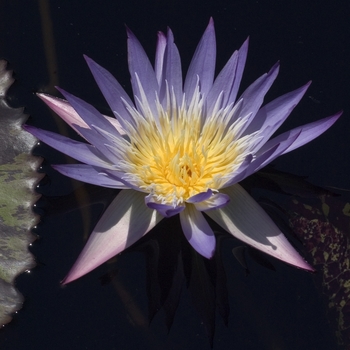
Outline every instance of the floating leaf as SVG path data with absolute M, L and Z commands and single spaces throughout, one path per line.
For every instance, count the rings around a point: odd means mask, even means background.
M 33 257 L 28 250 L 28 246 L 35 238 L 30 230 L 38 222 L 38 217 L 31 210 L 33 204 L 37 201 L 39 196 L 34 191 L 35 186 L 42 176 L 36 171 L 42 159 L 31 155 L 31 150 L 38 141 L 32 136 L 20 128 L 27 118 L 23 112 L 23 108 L 11 108 L 6 101 L 6 92 L 13 82 L 12 73 L 6 69 L 6 61 L 0 61 L 0 194 L 0 316 L 0 325 L 8 323 L 11 319 L 11 314 L 20 308 L 24 298 L 14 287 L 14 280 L 21 273 L 31 268 L 35 265 Z
M 339 343 L 349 345 L 350 341 L 350 244 L 349 234 L 350 220 L 346 209 L 350 204 L 341 198 L 327 197 L 323 197 L 316 203 L 308 203 L 294 199 L 289 205 L 291 215 L 290 224 L 295 232 L 303 241 L 305 247 L 311 258 L 313 259 L 312 263 L 321 272 L 322 282 L 322 291 L 327 296 L 331 320 L 334 316 L 337 330 L 336 333 Z

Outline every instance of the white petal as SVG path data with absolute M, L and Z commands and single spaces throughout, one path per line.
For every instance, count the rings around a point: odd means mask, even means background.
M 252 197 L 239 185 L 237 184 L 220 191 L 229 195 L 231 200 L 226 206 L 220 209 L 212 211 L 208 211 L 206 214 L 219 224 L 223 228 L 237 238 L 246 243 L 276 258 L 301 268 L 309 270 L 314 270 L 299 254 L 291 245 L 283 234 L 266 213 Z
M 84 275 L 133 244 L 145 234 L 151 230 L 162 218 L 157 212 L 146 207 L 144 203 L 144 194 L 133 190 L 122 190 L 109 206 L 99 221 L 74 265 L 66 277 L 63 281 L 64 285 Z

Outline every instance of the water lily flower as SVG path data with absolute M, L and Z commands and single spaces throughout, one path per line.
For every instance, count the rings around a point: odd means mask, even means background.
M 312 270 L 266 213 L 238 183 L 278 157 L 291 151 L 314 139 L 326 130 L 337 120 L 341 113 L 294 129 L 270 139 L 301 99 L 310 84 L 285 94 L 262 106 L 265 95 L 277 76 L 280 67 L 276 63 L 268 73 L 263 75 L 254 82 L 237 98 L 239 88 L 247 56 L 248 40 L 230 58 L 218 76 L 214 80 L 216 50 L 214 23 L 211 19 L 196 49 L 184 81 L 179 54 L 170 28 L 166 34 L 159 32 L 154 67 L 134 34 L 128 29 L 128 59 L 134 102 L 110 73 L 86 56 L 88 65 L 115 117 L 104 117 L 91 105 L 61 89 L 65 100 L 43 94 L 37 95 L 88 142 L 79 142 L 57 134 L 30 126 L 24 128 L 47 144 L 81 162 L 80 164 L 54 165 L 55 169 L 67 176 L 89 183 L 121 190 L 100 219 L 78 259 L 62 283 L 68 283 L 87 273 L 133 244 L 165 218 L 179 215 L 184 235 L 197 252 L 207 258 L 211 258 L 215 250 L 215 236 L 203 213 L 236 238 L 278 259 L 303 269 Z

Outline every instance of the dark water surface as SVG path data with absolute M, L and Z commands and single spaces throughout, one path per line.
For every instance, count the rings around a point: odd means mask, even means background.
M 280 75 L 267 96 L 269 100 L 302 85 L 311 79 L 313 83 L 303 100 L 283 126 L 282 131 L 325 117 L 342 109 L 346 112 L 334 127 L 314 142 L 279 159 L 275 164 L 278 169 L 306 176 L 315 184 L 349 189 L 350 119 L 349 112 L 350 90 L 350 13 L 347 1 L 195 1 L 61 1 L 1 1 L 0 6 L 0 56 L 8 60 L 17 80 L 9 93 L 12 106 L 24 106 L 31 117 L 28 123 L 54 131 L 74 135 L 32 93 L 38 90 L 56 94 L 52 86 L 57 85 L 89 102 L 108 115 L 107 105 L 94 82 L 82 56 L 86 54 L 113 73 L 125 89 L 130 92 L 127 64 L 125 23 L 133 30 L 153 60 L 157 31 L 171 27 L 181 54 L 183 67 L 187 67 L 197 43 L 212 15 L 215 22 L 218 48 L 217 67 L 221 68 L 232 53 L 250 35 L 250 48 L 242 85 L 243 89 L 280 59 L 281 65 Z M 29 273 L 18 277 L 17 286 L 26 298 L 23 308 L 0 333 L 0 349 L 210 349 L 207 332 L 195 305 L 206 299 L 202 294 L 191 296 L 184 282 L 173 324 L 168 333 L 164 311 L 159 311 L 149 322 L 148 297 L 156 304 L 156 298 L 149 287 L 151 271 L 157 267 L 147 254 L 155 241 L 166 249 L 172 250 L 173 240 L 164 242 L 157 235 L 168 235 L 173 238 L 182 234 L 176 219 L 161 224 L 150 236 L 152 240 L 119 256 L 117 261 L 103 265 L 88 275 L 63 288 L 59 284 L 75 260 L 106 204 L 117 193 L 74 183 L 50 169 L 49 164 L 68 162 L 64 156 L 42 144 L 34 151 L 44 157 L 43 170 L 48 173 L 39 190 L 46 196 L 39 203 L 39 213 L 46 213 L 36 231 L 39 237 L 31 249 L 39 265 Z M 337 349 L 334 321 L 328 314 L 327 300 L 317 286 L 317 277 L 271 259 L 276 271 L 265 268 L 249 259 L 249 276 L 230 252 L 241 243 L 232 239 L 222 240 L 221 249 L 230 311 L 226 327 L 217 307 L 213 349 Z M 194 258 L 185 247 L 182 256 L 193 264 Z M 198 280 L 190 282 L 190 290 L 195 291 Z M 101 279 L 108 271 L 110 275 L 101 286 Z M 169 277 L 162 271 L 165 281 Z

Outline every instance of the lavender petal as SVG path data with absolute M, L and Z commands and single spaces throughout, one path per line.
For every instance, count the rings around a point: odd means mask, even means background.
M 131 77 L 132 88 L 134 95 L 141 99 L 141 92 L 137 81 L 136 76 L 137 75 L 143 88 L 145 94 L 152 113 L 156 116 L 158 115 L 158 112 L 156 104 L 156 94 L 159 94 L 159 87 L 154 70 L 145 52 L 140 43 L 132 32 L 129 28 L 127 28 L 128 46 L 128 58 L 129 70 Z M 139 109 L 140 105 L 139 107 L 137 100 L 135 102 Z
M 160 91 L 159 95 L 161 103 L 165 99 L 166 95 L 166 91 L 167 85 L 172 93 L 172 90 L 175 95 L 177 104 L 181 104 L 183 92 L 182 91 L 182 73 L 180 56 L 177 48 L 174 43 L 174 39 L 172 31 L 168 27 L 167 38 L 167 43 L 164 56 L 163 71 L 163 76 L 160 87 Z
M 197 77 L 199 77 L 200 86 L 200 90 L 203 95 L 207 96 L 212 86 L 215 72 L 216 49 L 216 45 L 214 25 L 213 19 L 211 18 L 207 27 L 197 47 L 190 64 L 186 77 L 184 85 L 184 90 L 187 102 L 189 105 L 197 85 Z
M 115 78 L 105 69 L 99 65 L 90 58 L 84 55 L 84 57 L 100 89 L 112 111 L 120 124 L 124 127 L 124 120 L 132 123 L 133 121 L 130 117 L 128 112 L 125 107 L 125 105 L 122 100 L 124 100 L 131 106 L 133 106 L 133 103 L 127 94 Z
M 195 209 L 194 205 L 187 205 L 185 210 L 180 213 L 180 220 L 181 224 L 184 234 L 188 241 L 197 252 L 206 258 L 210 258 L 214 255 L 216 243 L 214 234 L 208 223 L 200 212 Z
M 205 211 L 217 209 L 221 208 L 228 204 L 230 200 L 229 196 L 223 193 L 215 193 L 208 199 L 204 201 L 200 202 L 194 204 L 197 210 L 206 212 Z
M 98 110 L 86 102 L 60 88 L 56 87 L 62 94 L 79 115 L 91 129 L 91 125 L 95 125 L 111 133 L 117 133 L 113 125 L 97 111 Z
M 164 217 L 168 218 L 172 216 L 176 215 L 183 211 L 185 209 L 185 205 L 179 205 L 175 207 L 171 205 L 163 204 L 156 202 L 153 197 L 150 195 L 145 197 L 145 203 L 148 208 L 156 210 Z
M 23 128 L 42 141 L 57 150 L 77 160 L 90 165 L 102 167 L 109 168 L 111 167 L 106 158 L 94 147 L 88 144 L 76 141 L 55 133 L 44 130 L 39 129 L 28 125 L 24 125 Z
M 212 196 L 213 192 L 209 189 L 205 192 L 202 192 L 195 195 L 186 200 L 187 203 L 196 203 L 204 201 L 208 199 Z
M 110 177 L 105 174 L 104 169 L 84 164 L 61 164 L 59 165 L 52 165 L 53 168 L 62 174 L 71 178 L 87 183 L 104 187 L 120 189 L 129 189 L 125 184 Z

